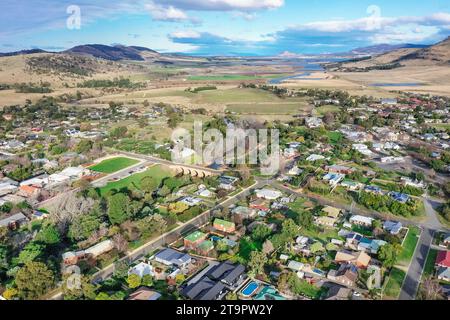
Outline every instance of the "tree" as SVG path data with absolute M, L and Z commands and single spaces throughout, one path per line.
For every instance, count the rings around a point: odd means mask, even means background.
M 89 277 L 85 276 L 80 276 L 79 286 L 68 287 L 68 277 L 72 275 L 67 275 L 63 277 L 63 284 L 62 288 L 64 297 L 64 300 L 94 300 L 96 297 L 96 292 L 97 286 L 91 283 Z
M 378 254 L 378 258 L 382 263 L 385 268 L 392 268 L 395 264 L 397 260 L 397 258 L 401 250 L 401 246 L 397 244 L 393 245 L 394 244 L 386 244 L 380 248 Z
M 309 230 L 312 228 L 314 220 L 313 215 L 311 211 L 306 211 L 306 210 L 298 214 L 297 221 L 299 225 L 300 226 L 308 230 Z
M 325 251 L 325 249 L 322 243 L 320 242 L 315 242 L 315 243 L 311 245 L 310 250 L 312 254 L 316 254 L 321 253 Z
M 153 279 L 151 275 L 144 275 L 142 278 L 142 285 L 149 287 L 152 287 L 154 283 L 153 284 Z
M 128 242 L 124 236 L 120 233 L 119 233 L 115 235 L 114 235 L 112 239 L 114 246 L 120 254 L 121 253 L 126 253 L 128 249 Z
M 51 245 L 55 244 L 60 243 L 61 239 L 60 234 L 56 227 L 53 225 L 47 225 L 37 234 L 36 239 L 38 241 Z
M 38 262 L 27 262 L 25 266 L 19 269 L 15 277 L 15 281 L 19 295 L 22 298 L 28 300 L 33 300 L 37 299 L 42 296 L 46 293 L 53 288 L 55 281 L 55 277 L 53 273 L 44 263 Z
M 117 225 L 122 223 L 126 221 L 129 217 L 129 197 L 122 193 L 118 193 L 113 195 L 108 198 L 108 216 L 111 223 Z
M 234 292 L 230 292 L 226 295 L 225 300 L 230 301 L 234 301 L 238 300 L 238 297 L 236 293 Z
M 159 187 L 159 182 L 154 178 L 150 176 L 146 176 L 142 178 L 140 182 L 141 189 L 147 193 L 151 194 L 152 193 Z
M 292 219 L 288 219 L 282 222 L 282 233 L 284 234 L 291 239 L 292 239 L 297 236 L 298 236 L 299 232 L 299 228 Z
M 250 256 L 250 260 L 248 264 L 249 267 L 251 271 L 254 275 L 259 275 L 264 273 L 264 267 L 268 260 L 268 259 L 265 253 L 256 251 L 252 251 Z
M 7 242 L 8 238 L 9 230 L 7 227 L 0 227 L 0 243 L 4 243 L 3 244 Z
M 263 224 L 259 224 L 253 231 L 251 237 L 256 241 L 263 241 L 272 233 L 271 229 L 267 226 Z
M 89 214 L 82 214 L 75 218 L 73 222 L 69 225 L 68 237 L 75 241 L 80 241 L 88 239 L 94 232 L 100 228 L 100 218 L 95 214 L 91 213 Z
M 419 292 L 419 298 L 422 300 L 438 300 L 442 298 L 441 294 L 442 292 L 442 288 L 439 283 L 439 280 L 435 279 L 431 277 L 426 277 L 423 281 L 420 287 Z
M 141 277 L 135 274 L 130 274 L 127 279 L 127 283 L 130 289 L 134 289 L 142 285 L 142 281 Z
M 18 262 L 22 264 L 26 264 L 30 262 L 34 261 L 38 258 L 44 253 L 45 247 L 44 245 L 34 242 L 30 242 L 30 243 L 26 245 L 22 251 L 20 253 L 18 257 Z
M 0 270 L 2 269 L 6 269 L 9 267 L 8 258 L 8 247 L 3 245 L 0 245 Z

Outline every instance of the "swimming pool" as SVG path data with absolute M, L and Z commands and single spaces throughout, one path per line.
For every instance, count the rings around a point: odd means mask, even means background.
M 255 293 L 258 290 L 259 286 L 257 282 L 252 281 L 242 290 L 242 294 L 247 297 L 249 297 Z

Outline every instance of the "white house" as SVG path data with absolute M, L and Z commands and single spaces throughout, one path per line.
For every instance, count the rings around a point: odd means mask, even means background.
M 368 227 L 372 226 L 372 222 L 375 220 L 372 218 L 359 215 L 354 215 L 350 218 L 349 222 L 355 225 L 366 226 Z
M 321 160 L 324 160 L 325 158 L 324 156 L 315 154 L 310 155 L 307 159 L 306 157 L 306 161 L 313 162 Z
M 256 195 L 258 198 L 262 198 L 268 200 L 275 200 L 281 197 L 282 197 L 282 193 L 279 191 L 267 189 L 259 189 L 261 190 L 256 190 Z
M 154 273 L 153 266 L 147 263 L 143 262 L 142 262 L 137 265 L 133 267 L 130 268 L 128 272 L 128 275 L 134 274 L 137 275 L 142 278 L 143 277 L 147 275 L 154 276 Z

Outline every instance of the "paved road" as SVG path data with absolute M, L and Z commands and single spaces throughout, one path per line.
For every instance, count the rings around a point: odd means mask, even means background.
M 431 247 L 434 234 L 435 231 L 427 228 L 423 228 L 422 232 L 407 274 L 403 284 L 399 299 L 400 300 L 415 300 L 419 286 L 425 265 L 426 259 Z
M 170 231 L 151 241 L 129 253 L 119 261 L 126 261 L 129 263 L 136 261 L 159 248 L 169 244 L 184 236 L 191 231 L 205 224 L 210 221 L 211 213 L 215 210 L 231 206 L 241 199 L 250 195 L 253 189 L 263 187 L 266 183 L 262 181 L 257 181 L 256 183 L 224 201 L 214 207 L 173 230 Z M 101 270 L 93 275 L 92 278 L 92 282 L 101 282 L 108 278 L 113 274 L 115 265 L 113 264 Z M 59 300 L 64 299 L 61 290 L 52 296 L 49 300 Z

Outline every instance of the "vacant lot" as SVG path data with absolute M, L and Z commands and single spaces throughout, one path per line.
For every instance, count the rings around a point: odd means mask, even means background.
M 399 269 L 395 268 L 393 268 L 390 275 L 388 282 L 385 289 L 384 294 L 389 297 L 397 299 L 400 293 L 401 289 L 401 287 L 406 276 L 405 272 Z
M 402 252 L 400 254 L 398 258 L 398 262 L 400 265 L 408 267 L 413 256 L 419 239 L 418 237 L 420 236 L 420 232 L 419 228 L 415 227 L 410 227 L 407 235 L 405 240 L 404 240 Z
M 242 114 L 284 114 L 289 115 L 294 114 L 305 111 L 305 105 L 298 103 L 253 103 L 249 104 L 229 104 L 226 111 Z
M 438 253 L 438 250 L 434 249 L 430 249 L 429 253 L 428 254 L 424 268 L 424 276 L 430 276 L 434 274 L 436 258 Z
M 140 189 L 140 184 L 142 179 L 147 176 L 151 177 L 160 183 L 166 178 L 173 176 L 173 172 L 168 168 L 163 166 L 158 165 L 150 168 L 146 171 L 142 173 L 135 174 L 121 180 L 109 183 L 104 187 L 98 189 L 99 195 L 104 195 L 108 192 L 114 189 L 116 190 L 120 190 L 124 188 L 133 189 Z
M 114 173 L 138 163 L 139 161 L 134 159 L 123 157 L 115 157 L 117 158 L 113 158 L 105 160 L 96 165 L 93 166 L 89 168 L 90 170 L 102 173 Z

